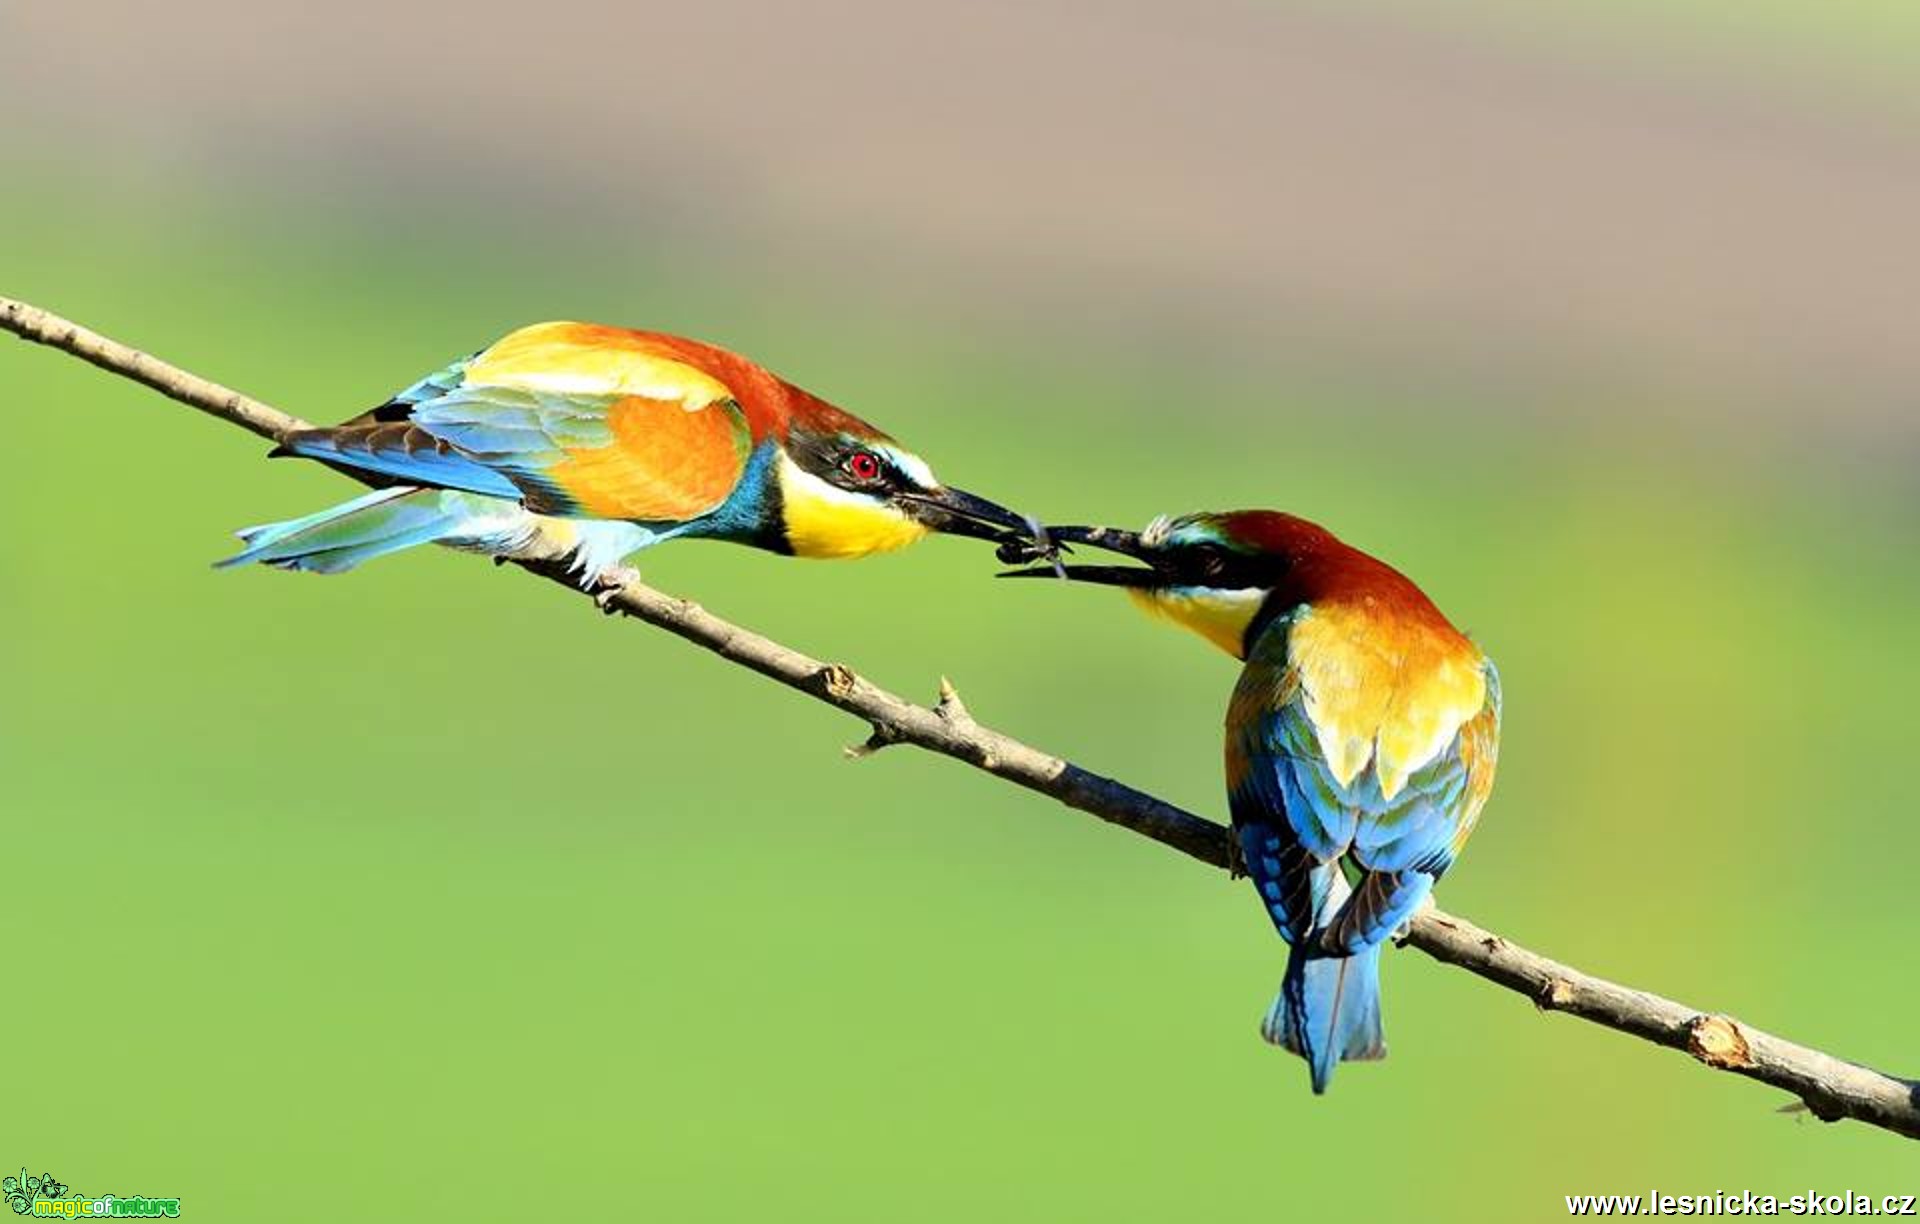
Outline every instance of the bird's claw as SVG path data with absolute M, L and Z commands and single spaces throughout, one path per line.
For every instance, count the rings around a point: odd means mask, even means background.
M 1227 867 L 1230 880 L 1236 881 L 1249 876 L 1243 848 L 1238 836 L 1228 836 Z
M 1409 917 L 1397 926 L 1391 937 L 1392 942 L 1397 946 L 1404 946 L 1411 937 L 1414 923 L 1421 916 L 1439 908 L 1430 892 L 1423 898 Z
M 596 605 L 604 615 L 612 615 L 619 610 L 616 601 L 627 585 L 639 581 L 641 576 L 638 570 L 627 566 L 617 566 L 599 572 L 595 577 L 593 598 Z

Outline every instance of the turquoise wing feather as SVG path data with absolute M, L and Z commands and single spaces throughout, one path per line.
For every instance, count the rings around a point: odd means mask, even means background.
M 296 433 L 283 445 L 283 451 L 406 481 L 524 501 L 535 512 L 566 515 L 580 512 L 574 500 L 544 473 L 566 456 L 566 448 L 587 449 L 607 446 L 613 440 L 606 413 L 617 396 L 597 394 L 557 394 L 502 387 L 456 387 L 428 396 L 429 383 L 409 389 L 423 398 L 396 401 L 341 426 Z

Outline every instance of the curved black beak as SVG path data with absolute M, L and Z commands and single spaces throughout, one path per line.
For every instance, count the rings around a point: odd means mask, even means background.
M 1048 528 L 1047 533 L 1055 549 L 1073 544 L 1084 544 L 1138 559 L 1146 563 L 1146 568 L 1108 565 L 1064 565 L 1053 559 L 1052 552 L 1030 549 L 1023 555 L 1003 547 L 1000 559 L 1012 563 L 1043 561 L 1048 563 L 1027 568 L 1004 571 L 998 577 L 1031 578 L 1054 577 L 1073 581 L 1141 588 L 1158 585 L 1166 580 L 1153 566 L 1150 552 L 1144 548 L 1137 532 L 1101 526 L 1064 526 Z
M 892 498 L 903 512 L 933 531 L 1001 542 L 1034 540 L 1034 528 L 1030 520 L 997 504 L 959 489 L 942 487 L 933 490 L 915 489 L 896 492 Z
M 972 535 L 973 539 L 990 539 L 1008 547 L 1019 547 L 1018 542 L 1035 540 L 1035 521 L 986 499 L 953 487 L 934 489 L 905 489 L 892 497 L 901 512 L 930 531 L 940 531 L 946 535 Z

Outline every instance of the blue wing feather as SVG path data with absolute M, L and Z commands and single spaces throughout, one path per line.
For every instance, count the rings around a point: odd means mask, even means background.
M 447 443 L 505 466 L 542 466 L 563 458 L 563 449 L 602 448 L 614 442 L 607 414 L 620 397 L 612 394 L 552 394 L 512 388 L 482 386 L 458 389 L 417 407 L 410 417 L 414 424 Z
M 433 446 L 411 448 L 398 440 L 384 441 L 380 435 L 404 432 L 403 428 L 385 427 L 362 434 L 339 430 L 319 430 L 293 435 L 279 448 L 286 453 L 332 463 L 399 480 L 519 500 L 523 494 L 510 478 L 462 453 Z
M 579 506 L 547 473 L 572 450 L 606 447 L 613 440 L 607 414 L 617 395 L 544 393 L 509 387 L 445 385 L 465 368 L 459 363 L 412 387 L 373 413 L 341 426 L 296 434 L 283 445 L 286 452 L 411 482 L 524 501 L 540 513 L 578 514 Z
M 407 408 L 439 397 L 459 387 L 464 380 L 466 371 L 474 359 L 480 355 L 477 351 L 417 381 L 393 396 L 386 405 L 374 412 L 376 416 L 388 413 L 393 408 Z M 392 415 L 404 416 L 404 412 Z

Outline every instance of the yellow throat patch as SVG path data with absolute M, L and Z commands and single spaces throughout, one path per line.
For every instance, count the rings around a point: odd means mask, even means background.
M 781 490 L 787 539 L 795 556 L 814 558 L 851 558 L 903 548 L 925 538 L 930 529 L 890 506 L 870 497 L 840 489 L 796 465 L 781 454 L 777 471 Z
M 1246 630 L 1261 607 L 1267 592 L 1260 589 L 1228 590 L 1196 587 L 1153 590 L 1127 588 L 1128 596 L 1147 614 L 1191 630 L 1236 658 L 1244 657 L 1244 639 Z

